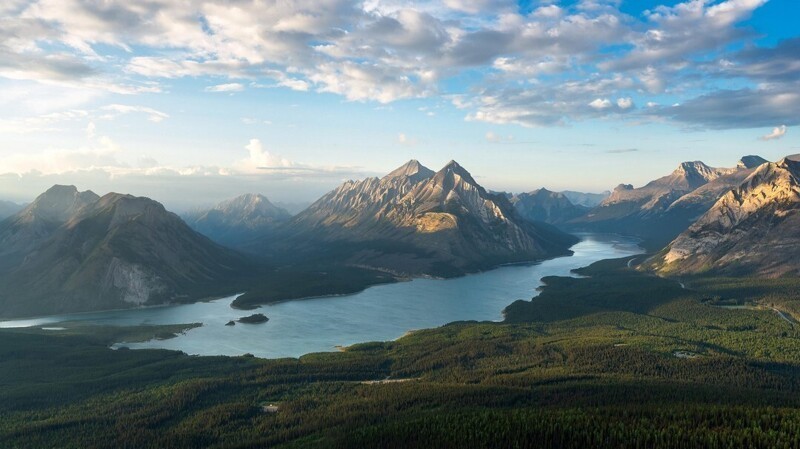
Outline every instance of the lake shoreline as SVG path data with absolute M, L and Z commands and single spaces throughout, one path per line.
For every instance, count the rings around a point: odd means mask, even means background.
M 79 315 L 43 317 L 39 320 L 25 320 L 25 326 L 54 326 L 61 322 L 82 319 L 88 324 L 119 326 L 154 325 L 202 322 L 204 326 L 193 329 L 174 339 L 132 344 L 131 349 L 151 348 L 177 350 L 188 354 L 234 356 L 248 353 L 266 359 L 297 357 L 311 353 L 336 351 L 338 346 L 348 347 L 359 343 L 397 340 L 413 330 L 431 329 L 455 322 L 503 322 L 503 309 L 518 299 L 530 300 L 538 295 L 544 277 L 574 277 L 573 270 L 601 260 L 628 256 L 642 252 L 635 240 L 622 236 L 603 234 L 587 234 L 573 248 L 573 256 L 507 265 L 448 279 L 416 278 L 388 284 L 370 286 L 359 293 L 290 300 L 262 305 L 259 311 L 271 319 L 263 326 L 225 326 L 230 320 L 237 320 L 242 316 L 239 310 L 231 307 L 237 296 L 232 296 L 207 302 Z

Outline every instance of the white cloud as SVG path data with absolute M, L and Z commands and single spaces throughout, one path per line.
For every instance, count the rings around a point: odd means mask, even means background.
M 220 84 L 206 87 L 205 90 L 207 92 L 212 92 L 223 93 L 240 92 L 244 90 L 245 86 L 240 83 L 226 83 L 224 84 Z
M 259 173 L 265 169 L 284 168 L 291 168 L 294 164 L 287 159 L 271 153 L 265 149 L 259 139 L 253 138 L 249 142 L 245 147 L 248 153 L 248 157 L 240 160 L 233 164 L 232 168 L 243 173 Z
M 157 123 L 160 122 L 169 117 L 168 114 L 149 107 L 141 106 L 117 104 L 111 104 L 101 108 L 102 111 L 108 112 L 100 118 L 107 119 L 113 119 L 120 115 L 135 113 L 141 113 L 147 115 L 149 121 Z
M 608 99 L 602 98 L 604 99 L 598 98 L 589 103 L 589 106 L 593 108 L 598 110 L 602 110 L 607 109 L 612 107 L 612 102 Z
M 302 92 L 308 91 L 310 87 L 309 83 L 303 80 L 291 78 L 287 78 L 279 81 L 279 85 L 285 87 L 289 88 L 296 91 L 304 91 Z
M 706 70 L 725 76 L 796 79 L 791 60 L 794 48 L 783 49 L 788 63 L 781 69 L 767 69 L 763 63 L 740 64 L 731 49 L 753 37 L 742 23 L 767 0 L 691 0 L 656 7 L 637 18 L 620 11 L 620 1 L 583 0 L 578 2 L 539 1 L 528 15 L 512 0 L 457 0 L 429 1 L 369 0 L 362 2 L 343 0 L 272 2 L 242 0 L 226 4 L 205 0 L 131 2 L 124 0 L 105 0 L 100 3 L 81 0 L 34 0 L 6 10 L 0 20 L 0 77 L 66 88 L 57 97 L 75 89 L 97 95 L 154 93 L 162 90 L 161 82 L 187 77 L 199 78 L 208 83 L 207 92 L 241 92 L 247 86 L 333 93 L 352 101 L 388 102 L 439 95 L 443 80 L 457 79 L 466 85 L 445 89 L 470 109 L 469 119 L 536 125 L 553 125 L 620 112 L 634 113 L 635 105 L 625 99 L 634 92 L 667 93 L 683 97 L 689 92 L 718 90 L 713 77 L 695 76 L 691 69 L 711 56 L 731 63 Z M 534 89 L 532 94 L 518 94 L 518 89 Z M 467 70 L 471 76 L 458 78 Z M 576 89 L 585 90 L 582 99 Z
M 536 17 L 551 18 L 560 18 L 564 13 L 563 9 L 556 5 L 549 5 L 545 6 L 542 6 L 533 11 L 532 15 Z
M 787 133 L 787 128 L 784 124 L 780 126 L 776 127 L 769 133 L 761 137 L 761 140 L 767 141 L 780 139 Z

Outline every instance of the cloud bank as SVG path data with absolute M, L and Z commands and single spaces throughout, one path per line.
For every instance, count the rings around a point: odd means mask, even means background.
M 31 0 L 11 3 L 0 12 L 0 77 L 66 88 L 120 95 L 167 92 L 166 81 L 187 78 L 205 79 L 207 93 L 233 93 L 263 86 L 335 94 L 349 101 L 388 103 L 405 99 L 456 95 L 467 120 L 527 126 L 560 126 L 582 120 L 634 117 L 638 120 L 666 120 L 698 127 L 719 129 L 763 127 L 765 122 L 797 124 L 800 75 L 800 40 L 792 38 L 764 48 L 753 45 L 754 33 L 743 25 L 767 0 L 690 0 L 670 5 L 658 5 L 636 17 L 621 12 L 618 1 L 535 2 L 528 8 L 506 0 L 457 0 L 400 2 L 395 0 L 300 0 L 292 1 L 232 0 L 224 3 L 204 0 L 130 2 L 126 0 Z M 663 97 L 680 106 L 643 112 L 636 105 L 662 102 Z M 452 81 L 466 74 L 468 81 L 452 92 Z

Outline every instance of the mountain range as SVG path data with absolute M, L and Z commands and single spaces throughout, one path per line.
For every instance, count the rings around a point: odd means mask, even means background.
M 165 210 L 161 204 L 147 198 L 111 193 L 100 197 L 91 191 L 79 192 L 75 186 L 56 186 L 47 190 L 21 211 L 0 223 L 0 316 L 17 316 L 132 307 L 198 299 L 231 292 L 237 287 L 235 281 L 253 270 L 252 266 L 244 256 L 218 245 L 192 230 L 176 215 Z
M 280 241 L 271 248 L 282 254 L 291 252 L 296 256 L 325 253 L 328 257 L 349 265 L 381 270 L 405 276 L 410 275 L 452 276 L 505 263 L 526 261 L 568 254 L 568 249 L 577 239 L 543 223 L 531 223 L 521 217 L 505 196 L 487 192 L 458 162 L 452 161 L 435 173 L 415 160 L 411 160 L 385 176 L 346 182 L 324 196 L 286 223 Z
M 779 162 L 762 164 L 744 179 L 740 185 L 721 196 L 710 209 L 687 230 L 681 234 L 652 262 L 652 266 L 661 274 L 688 274 L 709 273 L 729 275 L 751 275 L 774 277 L 800 274 L 800 198 L 800 162 L 785 157 Z
M 555 227 L 637 235 L 664 249 L 642 266 L 664 275 L 711 273 L 776 277 L 800 274 L 800 217 L 800 163 L 791 157 L 772 164 L 757 156 L 746 156 L 733 168 L 715 168 L 698 161 L 682 163 L 674 172 L 638 188 L 623 184 L 593 209 L 572 203 L 567 194 L 541 189 L 516 195 L 488 192 L 455 160 L 434 172 L 414 159 L 384 176 L 345 182 L 293 217 L 260 194 L 243 195 L 182 219 L 151 199 L 114 193 L 102 196 L 70 186 L 54 186 L 0 224 L 0 317 L 132 307 L 186 301 L 255 288 L 259 292 L 247 301 L 258 303 L 259 297 L 296 296 L 308 291 L 325 295 L 333 282 L 338 290 L 353 291 L 374 283 L 415 276 L 455 276 L 507 263 L 524 262 L 569 254 L 569 247 L 579 240 Z M 280 289 L 278 283 L 290 278 L 310 284 L 308 289 Z
M 691 225 L 695 220 L 709 209 L 720 196 L 740 183 L 757 167 L 767 161 L 757 156 L 744 156 L 734 168 L 717 168 L 709 166 L 700 161 L 683 162 L 670 174 L 650 182 L 643 187 L 635 188 L 631 185 L 621 184 L 615 188 L 611 195 L 584 215 L 569 222 L 570 228 L 606 232 L 612 232 L 638 236 L 645 240 L 644 244 L 652 249 L 661 248 Z

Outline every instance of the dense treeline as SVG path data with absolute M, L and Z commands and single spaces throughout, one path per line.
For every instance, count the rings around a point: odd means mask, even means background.
M 298 359 L 261 360 L 253 357 L 193 357 L 169 351 L 107 349 L 110 342 L 177 332 L 181 328 L 73 328 L 55 335 L 35 330 L 0 330 L 0 448 L 68 447 L 163 448 L 201 447 L 424 448 L 517 447 L 716 448 L 800 447 L 800 330 L 770 309 L 725 309 L 712 304 L 730 299 L 752 303 L 778 298 L 783 306 L 794 304 L 781 290 L 756 286 L 740 299 L 729 280 L 693 284 L 685 291 L 675 281 L 655 278 L 626 269 L 623 261 L 599 263 L 581 272 L 588 278 L 551 279 L 540 298 L 508 308 L 509 323 L 456 323 L 437 329 L 415 332 L 395 342 L 361 344 L 339 353 L 312 354 Z M 264 404 L 277 404 L 277 411 L 261 409 Z

